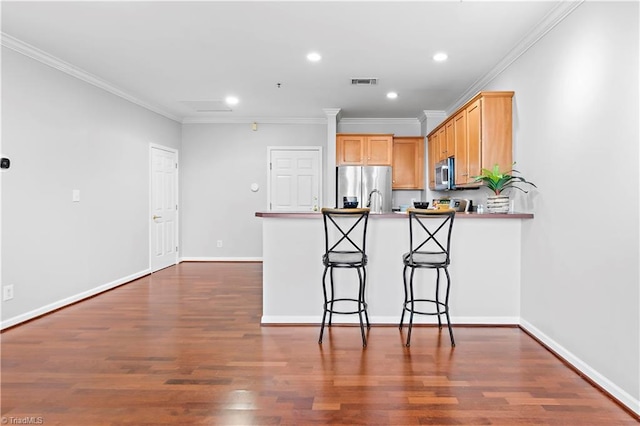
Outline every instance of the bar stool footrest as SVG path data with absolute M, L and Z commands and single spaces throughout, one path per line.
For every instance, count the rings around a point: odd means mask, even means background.
M 404 305 L 404 310 L 411 313 L 425 315 L 446 315 L 448 308 L 446 304 L 442 302 L 429 299 L 413 299 L 413 303 L 431 303 L 435 304 L 438 308 L 442 307 L 445 310 L 440 310 L 439 308 L 437 312 L 427 312 L 416 310 L 417 309 L 412 310 L 410 306 L 412 301 L 407 301 Z
M 362 302 L 357 299 L 347 298 L 340 298 L 336 299 L 330 300 L 325 303 L 324 308 L 326 312 L 336 314 L 346 315 L 353 314 L 357 314 L 361 313 L 366 312 L 367 307 L 367 303 Z M 330 308 L 330 305 L 337 302 L 352 302 L 360 304 L 358 310 L 352 311 L 339 311 L 334 308 Z

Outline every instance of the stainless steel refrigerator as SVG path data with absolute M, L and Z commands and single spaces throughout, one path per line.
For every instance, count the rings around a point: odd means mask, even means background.
M 344 197 L 358 197 L 358 208 L 370 207 L 372 213 L 390 213 L 392 210 L 392 168 L 389 166 L 338 166 L 336 169 L 336 208 L 344 208 Z

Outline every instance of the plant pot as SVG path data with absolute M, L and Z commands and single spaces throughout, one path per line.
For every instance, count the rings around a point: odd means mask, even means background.
M 486 206 L 489 213 L 509 213 L 509 205 L 510 203 L 509 196 L 501 195 L 491 196 L 487 197 L 487 201 Z

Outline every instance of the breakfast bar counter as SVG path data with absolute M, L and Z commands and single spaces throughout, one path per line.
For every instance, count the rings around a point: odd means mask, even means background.
M 450 311 L 453 324 L 518 324 L 520 315 L 520 257 L 522 228 L 527 221 L 533 219 L 533 213 L 494 214 L 456 213 L 452 235 L 450 275 L 451 279 Z M 320 324 L 323 310 L 322 284 L 324 243 L 324 228 L 321 213 L 258 212 L 254 215 L 263 221 L 263 324 Z M 384 214 L 370 214 L 367 235 L 367 253 L 368 257 L 366 297 L 371 324 L 398 324 L 404 299 L 401 255 L 409 250 L 408 215 L 403 213 Z M 357 279 L 354 271 L 342 270 L 336 272 L 337 287 L 347 287 L 350 292 Z M 416 278 L 428 292 L 432 292 L 436 273 L 432 270 L 420 270 Z M 357 316 L 339 315 L 333 318 L 335 323 L 353 323 L 358 321 Z M 416 316 L 415 323 L 433 323 L 437 318 L 429 316 Z
M 463 213 L 461 212 L 456 214 L 455 220 L 464 219 L 531 219 L 535 216 L 531 213 L 507 213 L 491 214 Z M 301 219 L 305 218 L 312 219 L 322 219 L 322 214 L 318 212 L 307 212 L 256 212 L 255 217 L 272 218 L 294 218 Z M 406 213 L 400 212 L 393 212 L 395 213 L 370 214 L 370 219 L 385 219 L 389 218 L 396 219 L 402 219 L 407 220 Z

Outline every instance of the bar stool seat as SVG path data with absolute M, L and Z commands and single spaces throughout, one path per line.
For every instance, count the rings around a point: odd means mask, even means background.
M 359 318 L 363 348 L 367 345 L 364 327 L 363 314 L 368 330 L 370 326 L 365 299 L 366 273 L 366 267 L 368 260 L 366 253 L 366 237 L 369 213 L 369 208 L 340 209 L 322 208 L 325 236 L 325 252 L 322 258 L 324 269 L 322 280 L 324 301 L 322 323 L 318 342 L 322 343 L 327 314 L 329 314 L 328 326 L 332 326 L 332 314 L 358 314 Z M 357 294 L 352 297 L 345 297 L 337 296 L 335 291 L 334 268 L 348 268 L 357 270 L 358 280 Z M 327 288 L 327 273 L 330 277 L 329 292 Z
M 441 315 L 445 316 L 452 346 L 455 344 L 449 313 L 450 277 L 449 273 L 451 236 L 455 214 L 454 210 L 442 210 L 408 209 L 410 242 L 410 251 L 402 255 L 403 264 L 404 302 L 399 327 L 402 331 L 405 312 L 410 312 L 406 347 L 410 346 L 413 321 L 414 314 L 429 315 L 437 315 L 439 328 L 442 328 Z M 416 269 L 436 269 L 435 294 L 433 299 L 422 298 L 416 297 L 414 276 Z M 444 301 L 440 299 L 440 273 L 442 269 L 447 277 Z M 425 305 L 434 307 L 430 312 L 423 309 Z

